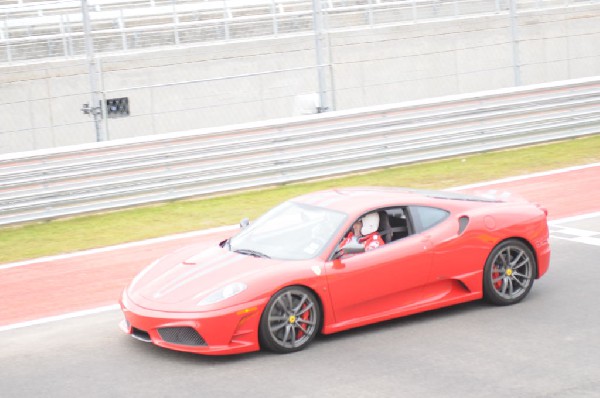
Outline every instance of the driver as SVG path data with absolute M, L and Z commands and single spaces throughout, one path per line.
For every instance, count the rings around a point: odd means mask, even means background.
M 372 212 L 357 220 L 353 225 L 352 229 L 343 240 L 339 248 L 342 248 L 350 242 L 355 241 L 364 245 L 365 247 L 365 251 L 370 251 L 384 245 L 384 242 L 377 230 L 379 226 L 379 214 L 376 212 Z

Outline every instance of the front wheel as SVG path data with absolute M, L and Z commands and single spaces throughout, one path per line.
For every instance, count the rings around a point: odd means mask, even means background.
M 312 341 L 320 330 L 321 316 L 321 311 L 319 303 L 313 292 L 305 288 L 293 286 L 283 289 L 275 294 L 268 303 L 262 315 L 260 323 L 260 339 L 262 345 L 272 351 L 280 353 L 288 353 L 303 349 Z
M 528 294 L 532 287 L 536 272 L 536 260 L 530 248 L 522 242 L 514 239 L 510 239 L 501 243 L 495 247 L 487 259 L 484 271 L 484 298 L 491 303 L 498 305 L 509 305 L 514 304 L 522 300 Z

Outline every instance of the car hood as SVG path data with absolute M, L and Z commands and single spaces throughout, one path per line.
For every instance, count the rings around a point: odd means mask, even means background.
M 127 290 L 128 298 L 140 306 L 148 309 L 175 312 L 198 312 L 223 307 L 223 305 L 214 305 L 205 306 L 199 305 L 200 301 L 215 292 L 233 283 L 238 282 L 249 284 L 257 279 L 269 269 L 280 265 L 282 261 L 254 257 L 231 252 L 218 246 L 214 246 L 200 251 L 195 247 L 186 248 L 158 260 L 141 272 L 133 281 Z M 243 291 L 235 297 L 231 297 L 225 300 L 227 306 L 256 297 L 248 297 L 248 291 Z

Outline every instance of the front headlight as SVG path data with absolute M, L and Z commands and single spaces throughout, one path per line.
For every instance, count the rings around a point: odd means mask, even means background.
M 239 282 L 235 282 L 228 285 L 212 293 L 208 296 L 201 300 L 197 305 L 201 306 L 213 304 L 219 302 L 236 295 L 243 291 L 248 287 L 243 283 Z

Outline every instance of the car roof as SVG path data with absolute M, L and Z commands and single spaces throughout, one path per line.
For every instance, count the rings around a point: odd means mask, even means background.
M 452 206 L 452 202 L 461 201 L 463 206 L 468 202 L 475 204 L 497 203 L 502 201 L 497 199 L 446 191 L 424 190 L 406 188 L 384 187 L 353 187 L 349 188 L 340 188 L 314 192 L 292 199 L 292 201 L 331 209 L 353 214 L 373 209 L 401 205 L 421 205 L 445 207 Z

